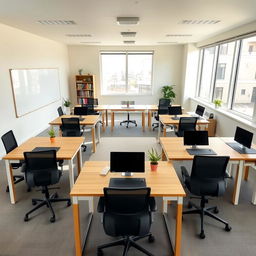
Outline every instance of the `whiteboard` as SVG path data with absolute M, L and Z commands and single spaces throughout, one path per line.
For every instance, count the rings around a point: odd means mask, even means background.
M 60 100 L 60 90 L 58 68 L 50 68 L 48 69 L 11 69 L 10 71 L 12 87 L 13 94 L 16 114 L 17 117 L 20 117 L 43 107 L 59 100 Z

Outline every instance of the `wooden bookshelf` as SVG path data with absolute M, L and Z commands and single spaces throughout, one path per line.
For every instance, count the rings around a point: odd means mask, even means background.
M 89 98 L 94 98 L 96 97 L 95 84 L 95 76 L 93 75 L 76 75 L 76 88 L 77 104 L 87 104 Z

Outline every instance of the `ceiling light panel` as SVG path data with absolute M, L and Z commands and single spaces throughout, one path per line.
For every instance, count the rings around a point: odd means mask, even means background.
M 89 34 L 68 34 L 65 36 L 70 37 L 76 37 L 74 38 L 79 37 L 77 38 L 84 37 L 90 37 L 93 35 Z
M 186 25 L 190 24 L 193 25 L 191 24 L 198 25 L 213 25 L 218 23 L 222 21 L 220 20 L 183 20 L 179 23 Z
M 136 32 L 121 32 L 121 35 L 124 37 L 135 37 L 136 36 Z
M 135 44 L 135 41 L 129 40 L 125 41 L 122 42 L 125 44 Z
M 138 24 L 139 20 L 139 17 L 117 17 L 117 23 L 120 25 L 134 25 Z
M 76 22 L 71 20 L 39 20 L 36 22 L 42 25 L 76 25 Z
M 192 34 L 166 34 L 166 37 L 188 37 L 192 36 Z

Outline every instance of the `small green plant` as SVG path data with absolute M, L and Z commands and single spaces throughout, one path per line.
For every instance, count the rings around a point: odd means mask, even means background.
M 165 85 L 167 86 L 163 86 L 161 91 L 163 94 L 163 98 L 168 99 L 172 100 L 171 101 L 172 103 L 173 99 L 175 99 L 176 95 L 174 91 L 173 92 L 174 88 L 175 85 Z
M 222 100 L 220 99 L 216 99 L 212 102 L 214 103 L 216 107 L 221 107 L 222 103 Z
M 152 148 L 152 149 L 148 151 L 148 155 L 149 159 L 150 160 L 152 164 L 157 164 L 158 161 L 161 160 L 161 154 L 158 153 L 156 149 Z
M 64 101 L 63 105 L 66 107 L 70 107 L 71 105 L 71 101 L 68 99 L 64 99 Z
M 78 70 L 80 76 L 81 74 L 82 76 L 83 69 L 82 68 Z
M 55 138 L 56 136 L 56 135 L 55 131 L 53 127 L 51 127 L 48 131 L 48 136 L 49 134 L 50 138 Z

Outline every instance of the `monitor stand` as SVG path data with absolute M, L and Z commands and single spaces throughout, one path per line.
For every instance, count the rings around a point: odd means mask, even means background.
M 172 120 L 179 120 L 180 119 L 176 114 L 173 118 L 172 116 Z
M 83 121 L 84 119 L 81 114 L 80 116 L 79 114 L 79 121 Z
M 128 177 L 133 176 L 133 173 L 129 172 L 122 172 L 122 176 Z

